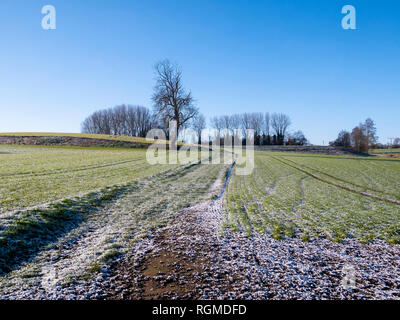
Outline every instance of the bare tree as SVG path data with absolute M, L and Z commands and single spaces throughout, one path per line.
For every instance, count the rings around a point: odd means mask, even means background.
M 242 126 L 241 124 L 242 122 L 242 118 L 240 114 L 235 114 L 230 116 L 230 122 L 231 128 L 234 132 L 233 133 L 235 143 L 242 143 L 241 140 L 244 134 L 243 130 L 241 130 Z
M 286 115 L 281 113 L 277 114 L 278 113 L 274 113 L 271 117 L 271 126 L 273 130 L 274 130 L 277 138 L 277 143 L 279 144 L 283 144 L 287 130 L 289 127 L 291 123 L 290 117 Z
M 131 107 L 129 106 L 127 110 L 127 119 L 126 123 L 128 136 L 129 135 L 137 136 L 141 137 L 145 137 L 148 131 L 152 129 L 154 125 L 152 116 L 150 112 L 147 108 L 139 106 Z
M 111 114 L 112 121 L 111 123 L 113 135 L 127 135 L 126 125 L 126 121 L 127 109 L 125 105 L 120 105 L 122 106 L 116 106 Z
M 258 141 L 260 146 L 262 143 L 262 130 L 264 126 L 264 115 L 261 113 L 253 113 L 251 114 L 250 115 L 250 120 L 251 130 L 252 128 L 255 132 L 255 138 L 256 142 Z
M 223 129 L 227 129 L 231 131 L 232 129 L 231 120 L 231 116 L 227 115 L 224 115 L 220 117 L 220 121 L 223 127 L 221 128 Z
M 193 119 L 192 123 L 192 127 L 195 132 L 196 132 L 198 139 L 198 144 L 201 144 L 202 132 L 206 127 L 206 120 L 204 116 L 200 113 L 198 113 Z
M 363 126 L 361 123 L 360 125 L 354 128 L 353 129 L 351 134 L 352 144 L 355 151 L 360 152 L 367 152 L 368 150 L 368 148 L 365 142 L 366 142 L 366 140 L 363 132 L 364 130 Z
M 270 120 L 270 116 L 269 112 L 267 112 L 265 113 L 264 122 L 264 135 L 265 139 L 264 140 L 264 144 L 268 145 L 271 144 L 270 126 L 271 121 Z
M 378 141 L 378 138 L 376 133 L 376 129 L 374 121 L 370 118 L 368 118 L 364 123 L 363 127 L 364 129 L 364 133 L 366 141 L 367 147 L 368 145 L 368 149 L 374 148 Z
M 82 124 L 82 132 L 84 133 L 99 134 L 111 134 L 111 122 L 109 110 L 105 110 L 97 111 L 95 112 L 84 120 Z
M 197 115 L 198 111 L 194 104 L 194 100 L 190 91 L 188 92 L 184 89 L 182 81 L 182 71 L 175 65 L 171 64 L 169 60 L 165 60 L 160 62 L 155 66 L 156 82 L 152 99 L 154 103 L 154 112 L 161 122 L 166 123 L 170 121 L 176 120 L 178 133 L 181 128 L 193 118 Z
M 217 139 L 221 136 L 221 132 L 224 128 L 224 125 L 222 120 L 221 117 L 219 117 L 215 116 L 210 119 L 210 121 L 212 129 L 216 129 L 216 132 L 214 132 L 214 136 L 213 139 Z
M 211 126 L 213 129 L 217 129 L 219 131 L 223 128 L 223 124 L 220 118 L 220 117 L 215 116 L 211 118 L 210 121 Z
M 242 125 L 241 123 L 243 131 L 247 130 L 248 129 L 253 129 L 251 125 L 251 114 L 247 113 L 243 113 L 245 114 L 242 114 Z
M 81 132 L 84 133 L 94 133 L 94 126 L 93 119 L 92 117 L 88 117 L 82 122 L 81 127 Z
M 237 114 L 235 114 L 230 116 L 230 123 L 231 129 L 240 129 L 241 127 L 241 115 Z
M 270 116 L 269 112 L 267 112 L 265 113 L 264 122 L 264 133 L 266 136 L 270 136 Z

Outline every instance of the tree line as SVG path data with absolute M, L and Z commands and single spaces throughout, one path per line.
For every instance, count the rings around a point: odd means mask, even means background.
M 330 145 L 335 146 L 339 146 L 347 148 L 351 148 L 358 152 L 367 153 L 371 149 L 376 148 L 378 143 L 378 139 L 376 127 L 374 121 L 368 117 L 364 122 L 353 128 L 351 132 L 343 130 L 339 133 L 337 139 L 334 141 L 330 142 Z
M 156 123 L 154 116 L 148 108 L 141 106 L 121 105 L 115 107 L 97 111 L 93 113 L 83 121 L 81 131 L 84 133 L 96 134 L 119 135 L 145 137 L 148 131 L 152 129 Z
M 153 104 L 153 110 L 140 106 L 122 105 L 94 112 L 83 121 L 81 131 L 85 133 L 134 136 L 145 137 L 149 130 L 155 128 L 163 129 L 168 138 L 169 134 L 168 129 L 170 121 L 176 121 L 178 134 L 186 129 L 190 128 L 194 130 L 200 144 L 202 130 L 207 128 L 206 119 L 200 112 L 190 91 L 186 90 L 183 85 L 181 68 L 167 60 L 158 63 L 155 67 L 156 82 L 152 98 Z M 302 145 L 309 143 L 300 130 L 290 134 L 288 130 L 291 124 L 290 117 L 282 113 L 242 113 L 244 114 L 225 115 L 211 118 L 210 124 L 212 128 L 220 131 L 227 129 L 232 132 L 236 129 L 241 129 L 243 133 L 248 129 L 253 129 L 255 144 L 260 145 L 281 145 L 285 144 Z
M 258 112 L 256 113 L 248 113 L 229 115 L 224 115 L 211 118 L 211 126 L 219 131 L 226 129 L 232 131 L 236 129 L 241 129 L 243 133 L 248 129 L 254 129 L 254 143 L 257 145 L 281 145 L 285 144 L 292 145 L 306 145 L 308 142 L 304 135 L 301 131 L 297 131 L 292 134 L 288 132 L 291 122 L 290 117 L 282 113 L 274 113 L 270 114 L 269 112 L 263 113 Z

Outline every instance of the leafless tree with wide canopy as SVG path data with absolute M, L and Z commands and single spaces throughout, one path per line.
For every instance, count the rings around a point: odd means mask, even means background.
M 167 123 L 170 121 L 176 121 L 178 135 L 180 129 L 185 127 L 198 113 L 198 108 L 194 105 L 194 100 L 190 91 L 186 91 L 182 82 L 182 73 L 179 67 L 173 64 L 168 60 L 163 60 L 155 65 L 156 83 L 152 99 L 154 104 L 154 113 L 161 123 Z

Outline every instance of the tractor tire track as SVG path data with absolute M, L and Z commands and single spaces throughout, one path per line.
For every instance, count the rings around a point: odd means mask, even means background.
M 376 200 L 387 202 L 393 204 L 400 205 L 400 201 L 398 200 L 385 198 L 372 194 L 365 192 L 358 191 L 354 189 L 326 180 L 308 171 L 288 163 L 285 161 L 276 157 L 271 157 L 278 161 L 299 171 L 300 171 L 317 180 L 328 184 L 342 189 L 356 194 L 375 199 Z

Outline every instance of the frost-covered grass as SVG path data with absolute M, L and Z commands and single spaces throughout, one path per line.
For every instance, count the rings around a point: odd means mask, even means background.
M 61 247 L 74 243 L 75 249 L 67 254 L 71 256 L 67 265 L 63 265 L 60 270 L 70 270 L 66 275 L 80 274 L 95 264 L 104 263 L 126 251 L 133 240 L 144 234 L 150 229 L 165 223 L 180 209 L 207 198 L 210 186 L 223 175 L 225 165 L 203 165 L 198 161 L 206 154 L 193 158 L 186 164 L 150 165 L 146 159 L 146 150 L 115 148 L 85 148 L 81 147 L 0 145 L 0 274 L 7 274 L 25 264 L 31 259 L 53 259 Z M 33 262 L 32 267 L 37 268 L 38 262 Z M 179 151 L 180 156 L 185 151 Z
M 394 243 L 400 243 L 400 205 L 384 199 L 399 199 L 400 191 L 400 161 L 383 159 L 339 157 L 335 156 L 256 152 L 255 163 L 256 167 L 252 175 L 242 177 L 233 175 L 228 191 L 225 196 L 225 204 L 228 212 L 226 225 L 234 229 L 243 229 L 250 234 L 254 231 L 271 233 L 275 238 L 299 237 L 305 240 L 322 237 L 338 241 L 345 238 L 356 238 L 363 241 L 379 238 Z M 379 200 L 368 195 L 376 196 Z
M 387 198 L 400 199 L 400 161 L 393 159 L 362 158 L 344 157 L 316 156 L 300 155 L 286 155 L 281 157 L 288 162 L 305 169 L 328 180 L 336 181 L 343 185 L 359 190 L 359 191 L 372 193 Z
M 0 145 L 0 213 L 35 206 L 46 203 L 82 195 L 102 188 L 126 183 L 136 179 L 159 173 L 173 166 L 171 165 L 162 165 L 152 166 L 146 162 L 146 150 L 128 149 L 55 147 L 33 146 L 18 146 Z
M 208 199 L 210 188 L 218 178 L 222 179 L 226 166 L 222 165 L 205 165 L 197 163 L 177 165 L 156 174 L 134 180 L 123 185 L 106 188 L 99 192 L 68 200 L 39 209 L 2 214 L 0 222 L 0 272 L 4 272 L 4 277 L 0 279 L 0 292 L 2 286 L 34 285 L 38 277 L 44 277 L 49 270 L 56 272 L 61 282 L 75 281 L 98 271 L 100 266 L 118 256 L 127 252 L 136 240 L 144 236 L 151 230 L 167 224 L 180 209 Z
M 44 208 L 22 211 L 17 211 L 11 214 L 5 214 L 0 217 L 0 274 L 4 272 L 8 272 L 27 257 L 35 254 L 42 246 L 55 241 L 64 234 L 75 228 L 81 223 L 86 220 L 97 211 L 108 203 L 116 199 L 127 191 L 128 187 L 114 187 L 112 188 L 105 188 L 99 192 L 88 194 L 80 198 L 72 199 L 66 199 L 60 202 L 51 204 Z

